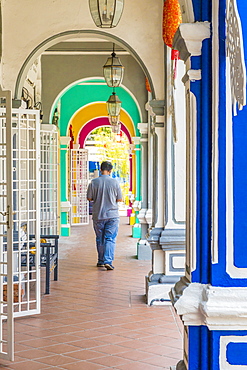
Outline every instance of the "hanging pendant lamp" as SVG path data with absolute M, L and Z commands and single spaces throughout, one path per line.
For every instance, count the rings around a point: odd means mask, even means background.
M 118 125 L 120 120 L 120 116 L 118 115 L 114 116 L 116 115 L 109 115 L 108 118 L 111 125 L 112 126 Z
M 92 17 L 97 27 L 104 28 L 111 28 L 116 27 L 119 22 L 120 19 L 123 11 L 124 1 L 125 0 L 89 0 L 89 6 L 91 14 Z
M 104 77 L 106 82 L 109 87 L 118 87 L 121 83 L 123 79 L 124 70 L 124 66 L 121 63 L 120 59 L 116 56 L 115 50 L 115 46 L 113 43 L 113 51 L 111 55 L 107 60 L 104 66 L 103 67 L 103 71 Z
M 108 114 L 110 116 L 118 116 L 120 114 L 121 106 L 121 102 L 119 98 L 114 91 L 110 96 L 107 102 L 106 101 Z
M 111 128 L 112 133 L 118 134 L 119 135 L 121 131 L 121 123 L 120 123 L 116 125 L 112 125 Z

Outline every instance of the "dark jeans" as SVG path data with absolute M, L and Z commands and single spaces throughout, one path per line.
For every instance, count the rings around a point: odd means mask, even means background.
M 116 238 L 118 233 L 119 223 L 119 218 L 110 218 L 112 219 L 98 220 L 93 220 L 93 226 L 95 231 L 96 237 L 96 242 L 98 254 L 98 263 L 107 264 L 111 264 L 114 259 L 114 255 L 116 242 Z

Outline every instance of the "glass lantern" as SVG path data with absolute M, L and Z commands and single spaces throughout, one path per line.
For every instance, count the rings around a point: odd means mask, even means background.
M 114 51 L 111 55 L 107 60 L 103 68 L 104 77 L 106 82 L 109 87 L 118 87 L 121 83 L 123 79 L 124 70 L 124 66 L 121 64 L 120 60 L 116 55 Z
M 121 123 L 120 123 L 116 125 L 112 125 L 111 128 L 112 133 L 114 133 L 118 135 L 120 134 L 121 128 Z
M 114 91 L 106 103 L 107 103 L 107 109 L 109 116 L 118 116 L 120 114 L 121 106 L 121 102 L 119 98 L 118 97 Z
M 92 17 L 96 26 L 102 28 L 111 28 L 116 27 L 119 22 L 120 19 L 123 11 L 124 1 L 125 0 L 89 0 L 89 6 L 91 14 Z

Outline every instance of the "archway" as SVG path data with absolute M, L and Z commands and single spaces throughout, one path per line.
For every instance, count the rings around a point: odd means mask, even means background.
M 18 74 L 15 86 L 14 97 L 16 99 L 20 99 L 22 93 L 22 89 L 24 81 L 31 66 L 38 57 L 48 48 L 58 43 L 58 42 L 65 41 L 69 39 L 73 36 L 78 37 L 88 35 L 99 36 L 103 37 L 108 40 L 115 42 L 123 47 L 137 60 L 149 82 L 152 98 L 155 99 L 156 97 L 154 85 L 150 74 L 145 64 L 141 58 L 137 53 L 127 42 L 120 38 L 115 35 L 107 33 L 103 31 L 95 30 L 69 30 L 58 34 L 50 36 L 50 37 L 43 41 L 38 45 L 35 48 L 28 56 L 24 62 Z
M 85 147 L 85 143 L 89 134 L 95 129 L 99 127 L 108 126 L 109 126 L 109 121 L 107 117 L 98 117 L 86 123 L 81 129 L 78 135 L 77 140 L 77 141 L 80 146 L 80 148 L 84 148 Z M 129 190 L 135 192 L 136 186 L 136 166 L 132 164 L 135 162 L 135 154 L 130 151 L 129 156 L 130 179 L 130 185 Z M 121 123 L 121 131 L 123 131 L 128 139 L 130 145 L 132 141 L 130 133 L 128 129 L 125 125 L 126 124 Z

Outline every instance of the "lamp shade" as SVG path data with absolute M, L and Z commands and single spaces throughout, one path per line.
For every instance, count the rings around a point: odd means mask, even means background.
M 104 77 L 106 82 L 109 87 L 118 87 L 121 83 L 123 78 L 124 68 L 119 59 L 114 52 L 113 52 L 109 58 L 107 60 L 103 68 Z
M 89 6 L 91 14 L 92 17 L 97 27 L 104 28 L 111 28 L 116 27 L 121 17 L 123 9 L 124 1 L 125 0 L 89 0 Z
M 108 116 L 110 124 L 113 125 L 117 125 L 119 124 L 120 116 L 118 115 L 114 116 L 116 115 L 112 116 L 110 115 Z
M 121 125 L 119 122 L 119 124 L 111 126 L 112 133 L 118 134 L 119 136 L 121 129 Z
M 114 91 L 106 103 L 107 103 L 107 109 L 109 116 L 118 116 L 120 112 L 121 106 L 121 102 L 119 98 L 118 97 Z

